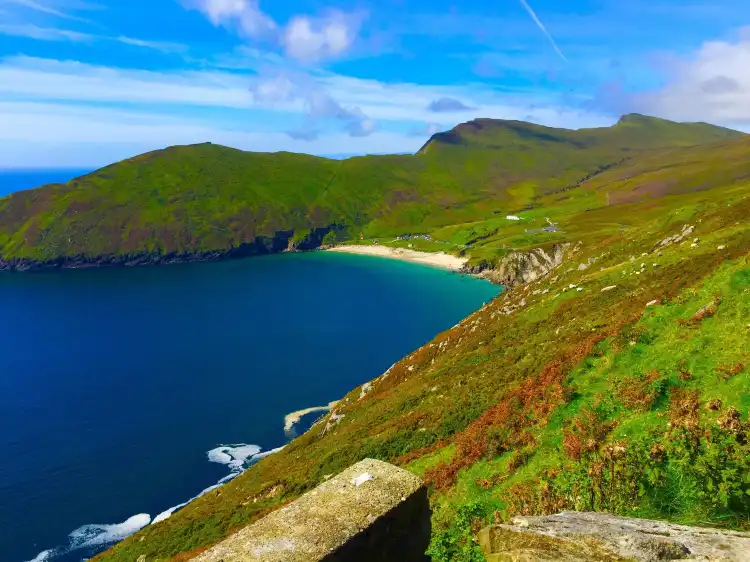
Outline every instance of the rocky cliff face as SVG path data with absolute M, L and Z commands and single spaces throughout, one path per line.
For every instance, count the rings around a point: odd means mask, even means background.
M 498 265 L 491 269 L 485 266 L 467 267 L 466 272 L 480 275 L 493 282 L 502 285 L 507 288 L 517 285 L 534 281 L 545 276 L 562 264 L 570 250 L 570 243 L 554 244 L 550 249 L 537 248 L 527 252 L 513 252 L 507 255 Z
M 738 562 L 750 560 L 750 534 L 712 529 L 686 526 L 651 520 L 622 517 L 601 513 L 566 511 L 553 516 L 517 517 L 508 525 L 493 525 L 480 531 L 478 538 L 488 562 L 513 561 L 533 561 L 584 562 L 595 560 L 611 562 L 622 561 L 649 562 L 667 560 L 676 560 Z

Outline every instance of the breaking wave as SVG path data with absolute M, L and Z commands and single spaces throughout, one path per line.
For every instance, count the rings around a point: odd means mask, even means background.
M 205 489 L 187 501 L 174 506 L 156 515 L 152 520 L 149 514 L 142 513 L 131 517 L 119 524 L 92 524 L 81 526 L 69 535 L 69 542 L 68 546 L 45 550 L 27 562 L 51 562 L 56 558 L 70 553 L 77 550 L 85 549 L 89 550 L 111 545 L 124 539 L 150 524 L 155 524 L 167 519 L 177 511 L 200 497 L 237 477 L 255 462 L 281 450 L 283 446 L 263 452 L 260 446 L 241 443 L 242 444 L 222 445 L 206 452 L 209 461 L 228 466 L 230 473 L 222 478 L 215 484 Z

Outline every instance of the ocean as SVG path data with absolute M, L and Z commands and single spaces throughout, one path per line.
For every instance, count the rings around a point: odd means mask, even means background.
M 239 473 L 257 455 L 272 451 L 309 426 L 321 412 L 305 416 L 291 433 L 284 431 L 284 415 L 305 408 L 324 405 L 386 370 L 391 364 L 494 297 L 500 289 L 484 281 L 433 268 L 376 257 L 316 252 L 276 255 L 232 261 L 127 269 L 123 268 L 22 273 L 0 272 L 0 521 L 0 559 L 4 562 L 45 561 L 80 562 L 217 484 Z
M 50 169 L 30 170 L 21 169 L 17 170 L 0 170 L 0 198 L 16 191 L 30 189 L 51 183 L 64 183 L 76 177 L 86 174 L 90 170 L 83 170 L 65 169 L 61 170 L 55 169 Z

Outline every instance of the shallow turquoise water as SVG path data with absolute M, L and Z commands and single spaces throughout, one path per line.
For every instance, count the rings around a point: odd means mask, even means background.
M 0 540 L 2 562 L 20 562 L 32 559 L 78 562 L 242 468 L 241 460 L 284 444 L 283 417 L 291 411 L 326 404 L 386 370 L 392 363 L 452 325 L 498 293 L 498 288 L 479 280 L 436 269 L 376 257 L 318 253 L 280 255 L 225 262 L 143 268 L 0 274 Z

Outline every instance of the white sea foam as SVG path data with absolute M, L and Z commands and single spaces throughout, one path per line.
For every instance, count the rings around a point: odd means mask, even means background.
M 41 552 L 34 558 L 27 562 L 47 562 L 52 559 L 54 553 L 54 549 L 49 549 Z
M 247 444 L 233 444 L 220 446 L 207 452 L 208 461 L 228 466 L 231 472 L 219 480 L 217 484 L 210 486 L 191 499 L 157 514 L 152 521 L 149 514 L 138 514 L 119 524 L 92 524 L 82 526 L 69 534 L 69 546 L 42 551 L 33 559 L 27 562 L 50 562 L 56 557 L 76 550 L 110 545 L 126 538 L 149 524 L 155 524 L 167 519 L 177 511 L 202 496 L 237 477 L 252 463 L 268 456 L 281 450 L 284 446 L 262 452 L 260 446 Z
M 283 446 L 263 452 L 259 453 L 255 455 L 251 458 L 251 462 L 257 461 L 261 459 L 276 453 L 284 449 L 284 446 Z
M 131 517 L 122 523 L 116 524 L 97 524 L 85 525 L 75 530 L 69 535 L 70 541 L 69 551 L 85 548 L 107 545 L 122 540 L 146 526 L 151 522 L 151 518 L 149 514 L 142 513 Z
M 211 462 L 227 465 L 233 472 L 241 472 L 244 468 L 245 462 L 252 457 L 261 451 L 261 447 L 256 445 L 242 444 L 236 444 L 232 445 L 227 445 L 218 447 L 207 452 L 208 459 Z
M 266 457 L 283 449 L 283 446 L 263 452 L 258 452 L 262 449 L 255 445 L 239 444 L 241 445 L 224 446 L 218 447 L 207 452 L 207 456 L 211 462 L 228 465 L 232 470 L 229 474 L 220 479 L 218 483 L 205 489 L 199 494 L 187 501 L 170 508 L 159 514 L 154 518 L 151 524 L 155 524 L 167 519 L 177 511 L 200 497 L 226 483 L 240 475 L 245 469 L 245 463 L 249 464 Z
M 182 503 L 168 509 L 155 516 L 151 523 L 153 525 L 160 522 L 165 520 L 171 516 L 174 512 L 190 503 L 194 498 L 193 498 L 187 502 Z

